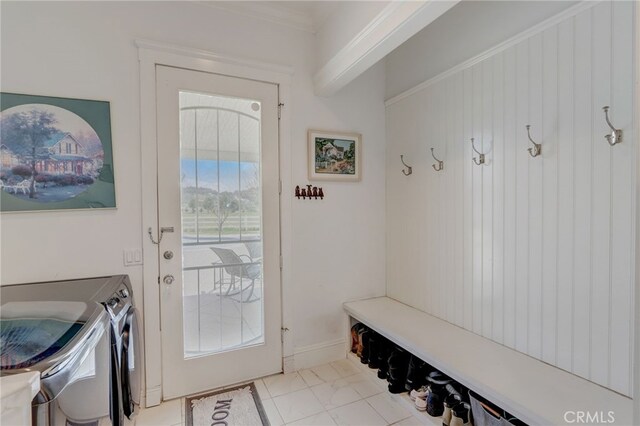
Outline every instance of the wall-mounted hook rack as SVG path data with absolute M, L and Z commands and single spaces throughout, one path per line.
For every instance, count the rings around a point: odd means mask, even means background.
M 435 171 L 439 171 L 443 170 L 444 166 L 444 161 L 438 159 L 434 154 L 434 148 L 432 147 L 429 149 L 431 150 L 431 154 L 434 159 L 437 163 L 437 167 L 436 164 L 432 164 L 432 168 L 433 167 Z
M 607 123 L 611 130 L 610 134 L 605 135 L 605 138 L 611 147 L 618 143 L 622 142 L 622 130 L 614 127 L 610 121 L 608 114 L 609 106 L 603 106 L 603 110 L 605 114 L 605 119 Z
M 404 165 L 406 169 L 403 169 L 402 172 L 405 176 L 408 176 L 412 174 L 412 167 L 408 165 L 404 162 L 403 155 L 400 155 L 401 161 L 403 165 Z
M 311 200 L 312 198 L 317 200 L 319 198 L 322 200 L 324 197 L 324 193 L 322 187 L 317 187 L 310 185 L 306 185 L 307 188 L 302 188 L 302 190 L 299 185 L 296 186 L 294 194 L 299 200 L 301 196 L 303 199 L 307 199 L 307 198 Z
M 480 156 L 478 158 L 474 157 L 472 158 L 473 162 L 477 165 L 480 165 L 485 164 L 485 154 L 482 153 L 475 148 L 474 138 L 471 138 L 471 142 L 473 150 L 474 151 Z
M 531 156 L 535 158 L 541 154 L 541 147 L 542 147 L 541 143 L 536 143 L 532 138 L 530 134 L 530 125 L 526 125 L 526 128 L 528 136 L 529 141 L 533 144 L 533 147 L 528 148 L 528 151 Z

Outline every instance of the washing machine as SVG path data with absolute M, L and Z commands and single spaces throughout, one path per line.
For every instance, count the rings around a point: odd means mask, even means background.
M 0 374 L 5 375 L 39 370 L 41 377 L 41 388 L 32 405 L 33 424 L 63 426 L 70 424 L 95 424 L 99 419 L 110 415 L 111 405 L 110 395 L 111 391 L 111 322 L 103 306 L 94 302 L 62 301 L 25 301 L 12 299 L 13 293 L 2 291 L 2 303 L 0 314 Z
M 1 286 L 0 291 L 2 306 L 0 310 L 1 324 L 2 366 L 0 374 L 4 375 L 36 370 L 41 372 L 41 391 L 33 402 L 33 424 L 59 426 L 96 425 L 108 417 L 113 426 L 122 426 L 125 415 L 130 417 L 139 401 L 141 361 L 137 317 L 128 275 L 116 275 L 105 277 Z M 5 365 L 5 345 L 28 354 L 31 349 L 38 353 L 28 367 L 21 357 L 7 356 Z M 34 342 L 54 342 L 46 348 L 34 346 Z M 43 329 L 48 335 L 42 337 Z

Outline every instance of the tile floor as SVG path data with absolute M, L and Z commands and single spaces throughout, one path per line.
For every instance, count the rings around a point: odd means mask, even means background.
M 365 426 L 386 425 L 441 425 L 441 419 L 435 419 L 412 408 L 409 398 L 404 395 L 390 395 L 386 389 L 386 381 L 377 379 L 375 372 L 350 357 L 346 359 L 292 373 L 270 376 L 254 381 L 267 415 L 272 426 L 291 425 L 361 425 Z M 184 424 L 185 414 L 185 403 L 183 398 L 165 402 L 158 406 L 141 410 L 132 422 L 137 426 L 176 426 Z

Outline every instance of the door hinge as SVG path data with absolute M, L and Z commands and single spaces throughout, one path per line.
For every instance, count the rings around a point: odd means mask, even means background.
M 281 254 L 279 258 L 279 264 L 281 270 L 283 267 L 283 257 Z
M 282 182 L 280 179 L 278 183 L 278 188 L 279 194 L 282 194 Z
M 281 102 L 278 105 L 278 119 L 281 119 L 281 116 L 282 108 L 285 104 Z
M 157 279 L 157 283 L 160 284 L 160 276 L 158 276 Z

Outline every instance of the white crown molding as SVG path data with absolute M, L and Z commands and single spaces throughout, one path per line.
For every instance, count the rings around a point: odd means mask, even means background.
M 434 0 L 425 0 L 421 1 L 392 1 L 359 33 L 318 71 L 314 76 L 315 93 L 320 96 L 329 96 L 335 93 L 408 39 L 456 4 L 459 0 L 444 1 Z
M 283 6 L 275 5 L 265 1 L 196 1 L 200 4 L 209 7 L 243 15 L 267 21 L 298 30 L 315 34 L 316 30 L 312 16 L 303 12 L 297 11 Z
M 392 105 L 425 89 L 431 85 L 436 83 L 462 70 L 469 68 L 478 63 L 492 56 L 513 46 L 526 39 L 543 31 L 548 28 L 593 6 L 601 1 L 585 0 L 573 6 L 572 6 L 544 21 L 483 52 L 478 55 L 459 64 L 401 93 L 385 100 L 385 107 Z
M 288 66 L 274 64 L 243 58 L 227 56 L 200 49 L 190 48 L 154 41 L 141 39 L 137 39 L 133 41 L 138 50 L 138 55 L 141 60 L 145 57 L 147 51 L 167 53 L 186 57 L 211 61 L 221 64 L 225 64 L 252 68 L 291 76 L 294 71 L 292 67 Z

